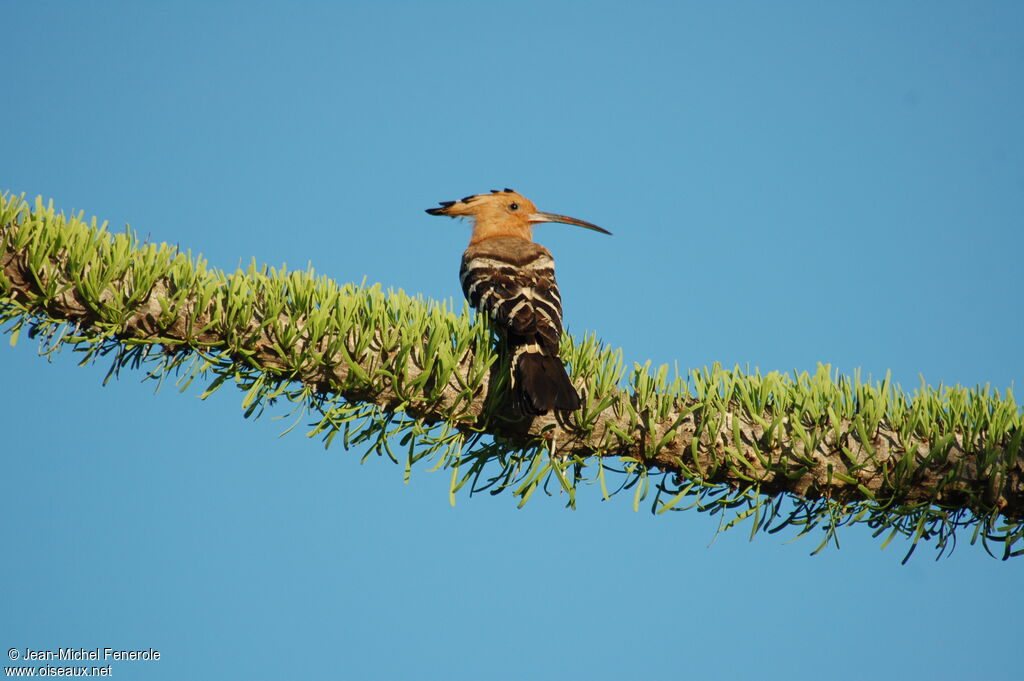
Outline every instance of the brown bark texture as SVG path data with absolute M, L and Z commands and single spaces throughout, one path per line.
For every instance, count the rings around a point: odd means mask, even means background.
M 447 339 L 446 352 L 455 354 L 450 372 L 440 372 L 431 360 L 439 352 L 427 342 L 433 319 L 429 314 L 417 341 L 400 338 L 413 324 L 378 316 L 375 328 L 364 328 L 369 317 L 337 319 L 323 300 L 318 306 L 331 320 L 326 329 L 313 330 L 312 313 L 303 310 L 294 293 L 283 297 L 256 281 L 217 273 L 188 282 L 172 272 L 186 255 L 173 253 L 168 264 L 144 274 L 148 256 L 136 241 L 119 263 L 110 249 L 111 237 L 92 228 L 93 261 L 84 260 L 72 238 L 48 247 L 45 234 L 26 209 L 0 227 L 1 321 L 67 323 L 80 337 L 98 333 L 111 343 L 147 342 L 169 354 L 216 349 L 246 366 L 310 386 L 320 393 L 340 394 L 346 401 L 376 403 L 384 412 L 400 410 L 425 423 L 447 422 L 468 435 L 486 431 L 513 452 L 544 446 L 561 460 L 619 457 L 652 473 L 667 473 L 665 486 L 675 491 L 688 481 L 806 499 L 848 505 L 871 504 L 876 511 L 930 508 L 992 521 L 1001 516 L 1015 533 L 1024 513 L 1024 462 L 1019 409 L 1011 403 L 1007 425 L 953 423 L 937 412 L 929 423 L 893 423 L 892 407 L 878 419 L 865 419 L 858 405 L 841 412 L 827 406 L 789 403 L 781 413 L 769 397 L 752 405 L 738 391 L 723 390 L 713 374 L 706 395 L 637 388 L 601 385 L 596 369 L 573 371 L 585 403 L 582 411 L 526 419 L 508 415 L 504 400 L 503 359 L 477 341 L 462 345 Z M 28 239 L 20 230 L 32 228 L 40 233 Z M 724 371 L 726 384 L 737 376 Z M 113 274 L 97 275 L 105 267 Z

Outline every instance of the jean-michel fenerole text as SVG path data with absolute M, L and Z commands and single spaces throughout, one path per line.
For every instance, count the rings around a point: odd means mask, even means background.
M 120 650 L 108 647 L 90 649 L 80 648 L 65 648 L 37 650 L 26 648 L 22 657 L 23 660 L 36 660 L 40 661 L 61 660 L 96 660 L 117 661 L 140 660 L 160 660 L 160 652 L 152 648 L 140 650 Z

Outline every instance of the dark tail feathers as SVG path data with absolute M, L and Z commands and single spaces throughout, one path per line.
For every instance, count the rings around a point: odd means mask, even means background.
M 557 356 L 550 356 L 539 353 L 523 353 L 518 357 L 512 370 L 515 381 L 514 398 L 524 413 L 540 415 L 553 409 L 571 411 L 579 409 L 581 405 L 579 396 L 571 382 L 563 364 Z

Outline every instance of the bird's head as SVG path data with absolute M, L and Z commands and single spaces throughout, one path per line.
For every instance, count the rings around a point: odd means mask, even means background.
M 532 227 L 536 224 L 549 222 L 576 225 L 611 235 L 609 231 L 585 221 L 566 216 L 538 211 L 534 203 L 514 190 L 507 189 L 501 190 L 493 190 L 489 193 L 468 196 L 456 201 L 441 202 L 439 207 L 425 210 L 428 214 L 460 218 L 471 218 L 473 222 L 473 234 L 470 243 L 475 243 L 484 239 L 501 236 L 508 236 L 532 240 Z

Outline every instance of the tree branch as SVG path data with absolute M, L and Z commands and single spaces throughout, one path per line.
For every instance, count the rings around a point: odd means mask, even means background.
M 228 275 L 166 245 L 142 244 L 130 233 L 111 236 L 104 228 L 58 214 L 38 200 L 33 211 L 21 200 L 4 196 L 0 204 L 0 317 L 16 333 L 26 325 L 50 346 L 72 344 L 96 354 L 116 350 L 113 371 L 144 362 L 157 366 L 153 374 L 215 375 L 214 389 L 230 376 L 249 392 L 249 414 L 283 396 L 320 415 L 315 431 L 329 440 L 342 431 L 350 445 L 368 441 L 376 451 L 390 453 L 389 437 L 402 432 L 412 439 L 407 465 L 431 455 L 453 471 L 453 487 L 511 489 L 524 500 L 539 486 L 555 479 L 574 503 L 575 488 L 590 474 L 604 486 L 604 472 L 622 464 L 623 485 L 636 488 L 635 500 L 651 495 L 657 513 L 692 501 L 700 510 L 738 509 L 736 519 L 752 516 L 755 530 L 788 524 L 802 526 L 801 534 L 820 524 L 828 542 L 839 526 L 855 521 L 918 539 L 934 537 L 942 550 L 958 525 L 979 525 L 982 541 L 1002 541 L 1006 557 L 1024 532 L 1022 416 L 1011 395 L 949 387 L 940 393 L 924 386 L 910 398 L 886 379 L 879 385 L 839 376 L 822 366 L 815 375 L 747 374 L 714 367 L 669 382 L 665 366 L 652 374 L 646 365 L 625 373 L 620 353 L 587 338 L 577 345 L 566 339 L 563 351 L 586 403 L 581 411 L 522 421 L 505 407 L 505 372 L 485 322 L 400 293 L 383 294 L 377 287 L 340 286 L 315 274 L 255 267 Z M 797 507 L 787 518 L 777 496 L 789 495 Z M 353 435 L 356 417 L 372 421 Z M 660 474 L 652 488 L 648 475 Z

